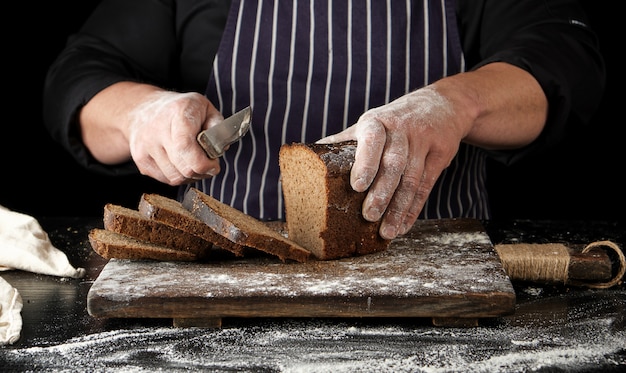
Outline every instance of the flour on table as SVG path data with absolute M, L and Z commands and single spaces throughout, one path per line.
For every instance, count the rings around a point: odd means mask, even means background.
M 527 327 L 510 322 L 490 327 L 464 328 L 435 328 L 383 322 L 372 326 L 358 321 L 310 320 L 278 320 L 220 329 L 179 328 L 167 327 L 130 329 L 88 335 L 71 339 L 59 345 L 0 351 L 0 357 L 9 366 L 22 364 L 48 371 L 62 372 L 64 367 L 73 367 L 65 371 L 94 370 L 142 372 L 165 371 L 197 371 L 202 370 L 230 372 L 236 370 L 286 372 L 456 372 L 461 371 L 484 372 L 527 372 L 558 367 L 559 371 L 584 372 L 600 365 L 618 366 L 625 364 L 626 333 L 612 327 L 618 314 L 610 318 L 605 315 L 585 322 L 570 324 L 565 320 L 530 331 Z

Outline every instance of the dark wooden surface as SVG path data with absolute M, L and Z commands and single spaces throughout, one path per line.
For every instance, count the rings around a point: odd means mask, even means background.
M 470 319 L 502 316 L 513 312 L 515 305 L 515 292 L 482 224 L 472 218 L 419 221 L 410 233 L 393 241 L 388 250 L 368 255 L 329 261 L 309 261 L 305 263 L 284 263 L 272 256 L 200 263 L 143 261 L 116 259 L 109 261 L 91 288 L 87 298 L 90 315 L 99 317 L 192 318 L 255 317 L 411 317 L 450 318 Z
M 87 276 L 82 279 L 65 279 L 18 271 L 0 272 L 1 276 L 19 291 L 23 299 L 23 327 L 20 340 L 14 345 L 0 347 L 0 371 L 98 371 L 105 372 L 128 371 L 295 372 L 347 372 L 426 371 L 447 372 L 470 371 L 501 372 L 623 372 L 626 365 L 626 290 L 624 285 L 602 290 L 565 285 L 513 282 L 516 298 L 514 314 L 482 319 L 476 327 L 433 326 L 431 318 L 362 317 L 358 318 L 324 317 L 300 318 L 287 317 L 225 318 L 219 328 L 175 327 L 171 318 L 97 318 L 87 313 L 87 294 L 107 262 L 90 249 L 87 242 L 87 230 L 101 224 L 101 218 L 45 218 L 40 221 L 54 244 L 67 253 L 73 265 L 87 268 Z M 622 222 L 576 221 L 517 221 L 483 222 L 492 243 L 561 243 L 579 246 L 593 241 L 612 240 L 623 248 L 626 242 L 626 225 Z

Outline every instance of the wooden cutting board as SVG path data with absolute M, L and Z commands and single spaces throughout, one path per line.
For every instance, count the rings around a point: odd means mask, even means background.
M 435 325 L 477 325 L 478 319 L 495 317 L 515 312 L 515 291 L 481 222 L 471 219 L 419 220 L 410 233 L 393 241 L 389 249 L 383 252 L 339 260 L 284 263 L 273 257 L 260 256 L 208 262 L 161 262 L 142 260 L 110 259 L 88 292 L 87 304 L 89 315 L 104 318 L 172 318 L 176 326 L 221 326 L 221 319 L 227 317 L 431 317 Z

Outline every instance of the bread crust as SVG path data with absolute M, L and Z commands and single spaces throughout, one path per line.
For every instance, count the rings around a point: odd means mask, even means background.
M 199 259 L 195 253 L 189 251 L 173 249 L 162 245 L 144 241 L 106 229 L 94 228 L 88 233 L 88 239 L 93 250 L 105 259 L 110 259 L 114 258 L 121 259 L 132 259 L 137 260 L 142 259 L 146 259 L 162 261 L 194 261 Z

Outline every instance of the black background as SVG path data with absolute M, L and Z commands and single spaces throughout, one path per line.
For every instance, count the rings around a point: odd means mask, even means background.
M 0 146 L 2 165 L 0 205 L 38 217 L 49 216 L 101 216 L 104 203 L 111 202 L 135 208 L 142 192 L 154 192 L 174 196 L 175 190 L 143 176 L 116 178 L 98 176 L 80 168 L 62 148 L 52 141 L 42 125 L 41 100 L 43 83 L 47 68 L 63 47 L 68 35 L 77 30 L 98 0 L 72 0 L 40 3 L 21 2 L 5 8 L 5 16 L 15 20 L 4 23 L 3 64 L 6 76 L 3 86 L 4 115 Z M 615 32 L 619 26 L 616 11 L 600 2 L 584 0 L 583 5 L 588 9 L 592 25 L 598 32 L 607 67 L 607 88 L 601 105 L 590 126 L 585 131 L 572 134 L 548 153 L 509 167 L 494 164 L 490 165 L 489 185 L 495 219 L 624 220 L 621 213 L 626 209 L 623 184 L 626 156 L 622 142 L 624 103 L 617 100 L 623 98 L 624 68 L 618 65 L 617 54 L 622 42 L 610 43 L 624 34 Z

